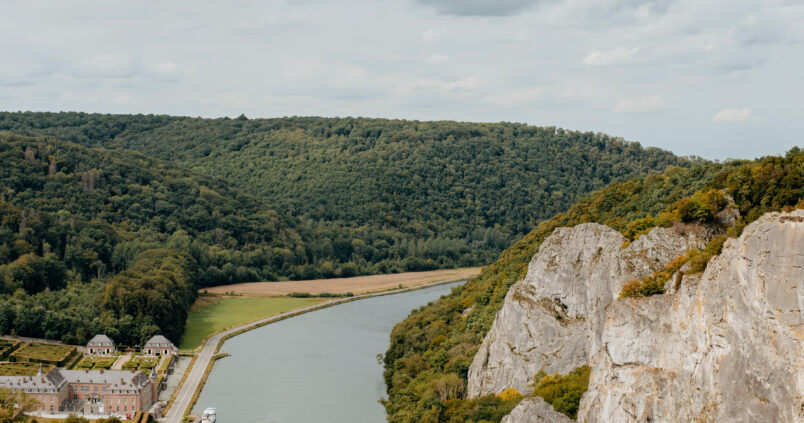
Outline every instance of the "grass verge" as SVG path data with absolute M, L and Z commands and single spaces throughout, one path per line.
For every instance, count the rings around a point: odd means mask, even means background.
M 262 318 L 315 304 L 324 300 L 319 298 L 262 297 L 201 296 L 191 310 L 187 320 L 187 328 L 178 349 L 184 351 L 191 351 L 202 345 L 208 337 L 223 330 L 251 322 Z

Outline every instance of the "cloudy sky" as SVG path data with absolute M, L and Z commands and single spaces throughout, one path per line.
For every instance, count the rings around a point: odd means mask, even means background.
M 684 155 L 697 155 L 713 159 L 746 158 L 781 153 L 795 145 L 804 146 L 804 2 L 793 0 L 369 0 L 170 1 L 4 0 L 0 5 L 0 110 L 69 111 L 114 113 L 151 113 L 211 117 L 227 116 L 274 117 L 297 115 L 384 117 L 427 120 L 510 121 L 608 133 Z

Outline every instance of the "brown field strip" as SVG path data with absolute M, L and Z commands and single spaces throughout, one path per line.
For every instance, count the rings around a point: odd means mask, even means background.
M 406 288 L 427 283 L 441 281 L 467 279 L 475 276 L 481 272 L 481 267 L 473 268 L 448 269 L 432 271 L 377 275 L 342 278 L 296 281 L 243 283 L 206 288 L 201 291 L 206 291 L 211 294 L 224 294 L 232 292 L 236 294 L 268 296 L 279 296 L 291 293 L 304 293 L 317 294 L 324 293 L 343 294 L 349 292 L 356 294 L 379 291 L 397 288 L 401 285 Z

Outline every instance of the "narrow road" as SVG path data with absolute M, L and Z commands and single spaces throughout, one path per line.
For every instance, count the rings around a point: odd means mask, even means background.
M 229 329 L 214 335 L 208 339 L 189 372 L 187 377 L 167 414 L 161 421 L 167 423 L 181 423 L 186 413 L 192 399 L 200 383 L 207 368 L 211 362 L 218 344 L 220 340 L 230 334 L 246 329 L 280 320 L 292 316 L 356 300 L 411 291 L 448 283 L 458 282 L 464 279 L 449 281 L 440 281 L 418 285 L 413 287 L 398 289 L 376 293 L 363 294 L 352 297 L 337 299 L 314 305 L 274 315 L 246 324 Z

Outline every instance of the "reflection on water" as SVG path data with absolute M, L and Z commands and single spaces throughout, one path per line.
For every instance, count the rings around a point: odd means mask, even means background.
M 196 414 L 207 407 L 217 407 L 217 421 L 221 423 L 261 422 L 266 423 L 343 422 L 385 422 L 385 411 L 377 401 L 386 394 L 381 367 L 376 357 L 387 349 L 390 332 L 395 324 L 405 318 L 412 310 L 447 293 L 460 282 L 404 293 L 356 301 L 302 315 L 247 332 L 231 339 L 224 344 L 222 351 L 232 355 L 216 362 L 194 410 Z

